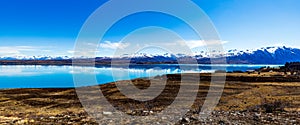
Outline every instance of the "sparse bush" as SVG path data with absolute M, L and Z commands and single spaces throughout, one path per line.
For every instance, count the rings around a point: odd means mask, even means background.
M 243 73 L 245 72 L 241 71 L 237 70 L 239 71 L 233 71 L 233 73 Z
M 257 108 L 258 108 L 262 111 L 266 113 L 284 112 L 285 110 L 283 109 L 287 107 L 291 104 L 290 103 L 282 100 L 268 101 L 265 99 L 264 99 L 261 105 L 257 106 Z
M 280 112 L 285 112 L 284 108 L 288 107 L 291 103 L 286 101 L 281 100 L 269 101 L 265 99 L 264 99 L 260 105 L 257 105 L 253 107 L 248 108 L 248 111 L 257 112 L 273 113 Z
M 262 107 L 266 113 L 283 112 L 284 110 L 284 109 L 287 105 L 285 102 L 281 101 L 274 101 L 274 102 L 262 104 Z
M 216 70 L 215 73 L 226 73 L 226 71 L 224 70 Z

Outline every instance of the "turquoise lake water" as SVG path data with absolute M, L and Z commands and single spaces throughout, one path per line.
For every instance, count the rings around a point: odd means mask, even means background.
M 85 76 L 86 75 L 95 75 L 96 77 L 97 83 L 87 83 L 77 84 L 76 87 L 83 86 L 88 86 L 98 84 L 103 84 L 115 81 L 121 80 L 125 80 L 144 77 L 151 77 L 159 75 L 179 73 L 186 73 L 209 72 L 213 72 L 213 69 L 226 69 L 227 71 L 231 71 L 242 70 L 240 71 L 253 70 L 265 66 L 276 67 L 281 65 L 199 65 L 199 68 L 196 68 L 192 65 L 191 68 L 180 69 L 182 68 L 178 65 L 162 65 L 140 66 L 136 66 L 128 68 L 120 67 L 113 67 L 115 68 L 107 67 L 83 67 L 61 66 L 37 66 L 9 65 L 0 65 L 0 89 L 15 88 L 66 88 L 75 86 L 73 80 L 73 75 Z

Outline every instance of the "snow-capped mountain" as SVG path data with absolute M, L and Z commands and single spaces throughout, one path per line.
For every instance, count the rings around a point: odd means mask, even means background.
M 11 57 L 0 57 L 0 60 L 63 60 L 72 59 L 71 57 L 65 56 L 13 56 Z
M 283 46 L 284 47 L 267 47 L 254 50 L 238 51 L 231 51 L 228 53 L 227 54 L 227 62 L 230 63 L 234 63 L 261 64 L 283 64 L 287 62 L 289 62 L 300 61 L 300 49 L 295 48 L 291 48 Z
M 177 60 L 186 61 L 190 60 L 192 58 L 196 59 L 200 63 L 205 64 L 210 63 L 211 58 L 219 59 L 219 58 L 223 57 L 227 59 L 227 63 L 232 64 L 283 64 L 287 62 L 291 62 L 300 61 L 300 49 L 295 48 L 291 48 L 283 46 L 284 47 L 266 47 L 257 49 L 247 50 L 241 50 L 233 49 L 222 53 L 218 51 L 207 52 L 205 51 L 196 52 L 193 56 L 189 55 L 181 54 L 172 54 L 168 53 L 162 54 L 149 54 L 143 53 L 125 54 L 121 56 L 117 57 L 97 57 L 96 60 L 98 62 L 109 62 L 113 58 L 117 59 L 120 63 L 123 60 L 131 60 L 132 63 L 142 64 L 153 63 L 177 63 Z M 72 57 L 64 56 L 59 56 L 55 57 L 49 56 L 17 56 L 13 57 L 0 57 L 0 60 L 64 60 L 73 59 Z M 86 58 L 81 58 L 84 59 Z
M 248 50 L 250 49 L 244 50 L 236 50 L 238 49 L 229 50 L 227 51 L 226 56 L 234 56 L 246 54 L 255 54 L 255 52 L 259 51 L 263 51 L 267 53 L 274 54 L 276 54 L 274 53 L 278 50 L 287 49 L 289 49 L 284 46 L 282 47 L 261 47 L 263 48 Z
M 161 57 L 172 58 L 185 57 L 188 55 L 182 54 L 176 54 L 176 55 L 168 53 L 160 54 L 155 54 L 139 53 L 136 53 L 132 54 L 125 54 L 119 57 L 116 58 L 150 58 Z
M 192 57 L 196 58 L 199 63 L 210 63 L 210 58 L 214 58 L 217 59 L 222 57 L 226 57 L 227 61 L 227 63 L 234 64 L 283 64 L 287 62 L 300 61 L 300 49 L 295 48 L 291 48 L 283 46 L 284 47 L 265 47 L 257 49 L 253 49 L 241 50 L 233 49 L 222 53 L 219 51 L 215 51 L 207 52 L 205 51 L 195 52 L 194 56 L 190 56 L 183 54 L 175 54 L 177 55 L 167 53 L 165 54 L 158 55 L 154 55 L 142 53 L 135 53 L 137 54 L 123 56 L 123 58 L 125 58 L 129 59 L 129 58 L 135 62 L 168 62 L 177 61 L 175 60 L 179 58 L 182 60 Z

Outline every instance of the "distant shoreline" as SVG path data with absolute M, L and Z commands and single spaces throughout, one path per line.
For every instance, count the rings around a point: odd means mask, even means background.
M 0 60 L 0 65 L 40 65 L 45 66 L 49 65 L 58 66 L 69 66 L 73 65 L 84 66 L 90 66 L 91 64 L 95 64 L 95 66 L 111 66 L 112 64 L 111 62 L 109 61 L 106 62 L 89 60 L 80 60 L 73 63 L 73 61 L 71 60 Z M 167 65 L 185 65 L 183 64 L 190 65 L 195 63 L 188 63 L 180 64 L 173 62 L 157 62 L 139 63 L 132 63 L 131 61 L 130 65 L 142 66 L 149 65 L 162 65 L 160 64 Z M 220 63 L 198 63 L 198 65 L 210 65 L 208 64 L 215 65 L 275 65 L 282 66 L 285 64 L 264 64 L 246 63 L 226 63 L 228 64 Z M 129 63 L 127 62 L 120 62 L 116 63 L 113 63 L 113 66 L 114 65 L 119 66 L 126 65 Z
M 74 65 L 73 62 L 76 64 L 81 65 L 90 65 L 94 63 L 97 66 L 101 66 L 101 65 L 105 66 L 109 66 L 113 63 L 112 62 L 111 60 L 103 60 L 85 59 L 79 59 L 74 62 L 75 61 L 71 59 L 67 59 L 65 60 L 0 60 L 0 65 Z M 128 64 L 130 61 L 130 65 L 148 65 L 167 64 L 173 65 L 176 64 L 180 64 L 176 61 L 168 61 L 158 62 L 152 61 L 146 62 L 144 61 L 140 62 L 124 60 L 117 60 L 119 61 L 114 61 L 113 64 L 117 65 L 121 65 Z M 243 64 L 248 65 L 285 65 L 283 64 L 272 64 L 254 63 L 241 63 L 235 62 L 237 63 L 230 62 L 225 64 L 230 64 L 234 65 L 235 64 L 239 65 Z M 204 62 L 198 62 L 198 64 L 217 64 L 224 65 L 224 63 L 218 62 L 211 63 L 210 61 L 206 61 Z M 183 64 L 194 64 L 194 62 L 188 62 L 188 61 Z

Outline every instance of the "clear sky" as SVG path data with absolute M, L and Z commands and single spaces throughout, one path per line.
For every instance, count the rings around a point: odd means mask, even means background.
M 72 51 L 78 34 L 85 21 L 90 15 L 94 11 L 103 4 L 106 0 L 0 0 L 0 56 L 29 55 L 49 55 L 53 56 L 72 55 Z M 300 47 L 300 0 L 193 0 L 197 5 L 202 8 L 212 21 L 219 33 L 223 41 L 225 49 L 249 49 L 267 46 L 279 46 Z M 159 26 L 161 25 L 186 35 L 184 37 L 190 41 L 190 47 L 202 46 L 201 41 L 197 41 L 192 34 L 188 32 L 182 22 L 171 17 L 160 14 L 152 13 L 144 13 L 131 16 L 115 25 L 116 28 L 106 35 L 105 39 L 100 44 L 99 55 L 108 55 L 116 48 L 123 48 L 129 44 L 123 43 L 123 44 L 117 42 L 127 35 L 131 29 L 138 26 L 155 25 Z M 164 38 L 164 33 L 169 34 L 173 33 L 163 31 L 156 27 L 146 29 L 137 31 L 135 35 L 129 35 L 127 41 L 137 39 L 146 42 L 163 42 L 169 40 L 178 40 L 178 37 L 172 37 Z M 143 35 L 147 33 L 152 33 L 157 37 Z M 138 41 L 136 40 L 134 44 L 137 45 Z M 129 2 L 127 4 L 135 4 Z

